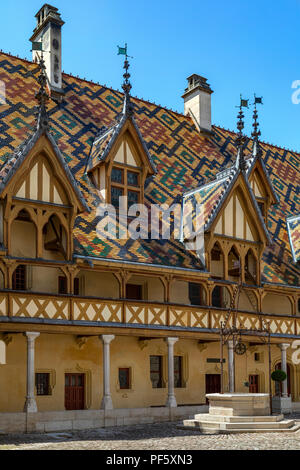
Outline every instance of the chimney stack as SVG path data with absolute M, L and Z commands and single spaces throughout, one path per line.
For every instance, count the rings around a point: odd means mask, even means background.
M 62 61 L 61 57 L 62 53 L 61 40 L 61 29 L 64 23 L 57 8 L 45 3 L 35 16 L 37 20 L 37 25 L 30 40 L 36 42 L 42 42 L 47 75 L 49 87 L 53 93 L 63 94 L 62 83 Z M 37 62 L 38 58 L 37 55 L 41 55 L 41 52 L 33 50 L 33 61 Z
M 187 78 L 188 82 L 188 86 L 185 91 L 182 97 L 184 98 L 184 114 L 186 115 L 190 114 L 198 129 L 201 132 L 211 133 L 211 95 L 213 92 L 207 82 L 207 79 L 197 74 L 194 74 Z

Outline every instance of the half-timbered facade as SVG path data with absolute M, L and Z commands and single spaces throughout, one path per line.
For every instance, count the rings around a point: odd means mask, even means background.
M 191 75 L 184 96 L 185 115 L 130 96 L 129 75 L 125 76 L 124 93 L 63 73 L 57 86 L 53 62 L 42 63 L 35 50 L 33 62 L 0 52 L 0 80 L 5 86 L 5 99 L 0 101 L 0 432 L 3 413 L 61 412 L 74 410 L 153 409 L 152 419 L 171 416 L 155 412 L 156 407 L 198 406 L 206 404 L 205 393 L 220 390 L 219 330 L 231 307 L 228 324 L 247 330 L 260 329 L 265 321 L 270 323 L 272 368 L 287 360 L 287 388 L 296 408 L 300 400 L 300 368 L 292 359 L 294 340 L 300 340 L 300 295 L 299 266 L 300 254 L 299 154 L 258 140 L 256 113 L 253 136 L 245 144 L 241 132 L 235 133 L 210 124 L 211 89 L 203 77 Z M 152 237 L 147 215 L 153 205 L 181 204 L 183 221 L 188 202 L 202 205 L 204 217 L 204 257 L 186 247 L 190 236 Z M 234 367 L 235 391 L 267 392 L 269 385 L 267 348 L 250 331 L 242 336 L 248 350 L 229 365 L 225 354 L 225 389 L 228 385 L 229 367 Z M 53 34 L 51 54 L 61 50 L 61 19 L 57 9 L 45 4 L 38 14 L 33 40 Z M 133 239 L 127 233 L 123 215 L 136 203 L 143 203 L 148 211 L 143 218 L 150 236 Z M 118 213 L 116 236 L 103 238 L 99 229 L 103 217 L 113 215 L 99 213 L 100 204 L 110 204 Z M 119 207 L 119 196 L 127 196 L 127 207 Z

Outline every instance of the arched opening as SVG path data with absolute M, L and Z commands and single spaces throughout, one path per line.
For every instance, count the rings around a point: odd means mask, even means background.
M 268 313 L 282 315 L 291 315 L 292 313 L 292 305 L 290 300 L 288 296 L 281 295 L 277 294 L 269 293 L 264 296 L 262 303 L 262 312 L 264 313 Z
M 256 285 L 257 283 L 257 260 L 253 253 L 252 249 L 249 249 L 246 255 L 245 260 L 245 282 L 248 284 Z
M 193 283 L 189 282 L 189 300 L 191 305 L 207 306 L 207 298 L 206 291 L 203 285 L 199 283 Z
M 210 270 L 213 276 L 215 276 L 219 277 L 223 279 L 224 277 L 224 256 L 219 243 L 217 242 L 216 242 L 213 247 L 211 251 L 211 265 Z
M 98 272 L 94 270 L 81 270 L 78 274 L 76 278 L 75 284 L 77 284 L 76 289 L 74 289 L 74 294 L 79 296 L 94 297 L 112 299 L 118 299 L 120 296 L 120 287 L 119 283 L 117 279 L 113 273 L 105 272 Z
M 21 209 L 11 225 L 11 256 L 30 258 L 36 258 L 37 234 L 36 227 L 30 216 L 29 212 L 24 209 Z
M 43 229 L 43 259 L 60 260 L 67 259 L 67 243 L 68 239 L 67 237 L 67 233 L 65 229 L 56 215 L 52 215 L 44 226 Z
M 253 290 L 249 289 L 241 289 L 238 302 L 238 309 L 243 310 L 257 312 L 258 310 L 258 301 L 256 296 Z
M 225 308 L 229 308 L 231 301 L 231 295 L 227 287 L 218 285 L 216 285 L 213 290 L 212 295 L 212 306 L 214 307 Z
M 238 252 L 235 246 L 232 246 L 232 247 L 228 255 L 228 276 L 229 280 L 236 282 L 238 281 L 240 274 L 240 257 Z

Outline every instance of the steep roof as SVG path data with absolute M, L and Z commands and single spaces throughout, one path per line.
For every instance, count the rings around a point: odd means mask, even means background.
M 96 208 L 99 201 L 98 195 L 85 174 L 85 169 L 93 142 L 103 126 L 111 127 L 122 110 L 124 96 L 120 92 L 63 73 L 63 85 L 65 94 L 61 103 L 51 100 L 49 107 L 52 134 L 91 210 L 90 214 L 86 213 L 77 217 L 74 233 L 76 253 L 88 256 L 201 269 L 200 261 L 189 253 L 179 241 L 151 240 L 98 240 L 95 228 L 97 224 Z M 216 173 L 235 160 L 236 150 L 234 143 L 235 136 L 233 132 L 214 126 L 214 133 L 211 137 L 198 133 L 191 118 L 148 102 L 133 98 L 135 120 L 157 170 L 157 174 L 146 179 L 145 196 L 146 204 L 173 204 L 185 191 L 198 188 L 215 178 Z M 286 216 L 300 214 L 299 183 L 300 154 L 268 144 L 262 142 L 263 160 L 280 202 L 270 211 L 268 228 L 274 244 L 265 251 L 263 258 L 263 278 L 266 282 L 299 284 L 299 268 L 294 264 L 285 221 Z M 37 75 L 37 66 L 30 62 L 0 52 L 0 78 L 6 85 L 6 104 L 0 105 L 0 161 L 4 162 L 8 155 L 25 140 L 34 123 L 35 91 L 37 86 L 32 74 Z M 247 150 L 250 155 L 253 146 L 250 141 Z

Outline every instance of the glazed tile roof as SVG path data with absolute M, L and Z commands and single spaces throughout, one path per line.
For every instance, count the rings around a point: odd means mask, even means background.
M 256 161 L 260 156 L 251 156 L 246 159 L 246 179 L 243 174 L 239 169 L 236 164 L 227 166 L 226 168 L 217 174 L 215 180 L 203 186 L 184 195 L 184 207 L 187 203 L 191 203 L 187 209 L 184 208 L 184 219 L 192 216 L 194 224 L 193 229 L 195 233 L 196 215 L 194 208 L 196 204 L 201 205 L 203 212 L 199 213 L 198 227 L 201 227 L 202 222 L 204 225 L 204 231 L 209 230 L 213 222 L 220 211 L 227 196 L 238 177 L 241 174 L 248 189 L 255 211 L 269 243 L 271 245 L 271 239 L 255 197 L 248 180 L 248 177 L 252 170 Z M 267 177 L 272 192 L 276 201 L 278 200 L 277 195 L 273 193 L 275 192 L 264 165 L 263 161 L 261 161 L 263 169 Z
M 100 240 L 96 234 L 97 219 L 96 210 L 99 199 L 85 172 L 92 145 L 101 128 L 113 126 L 123 107 L 123 95 L 119 92 L 63 73 L 64 99 L 60 104 L 52 99 L 49 108 L 52 134 L 91 210 L 78 216 L 74 232 L 76 254 L 87 256 L 201 269 L 199 260 L 189 253 L 179 241 L 151 240 Z M 145 194 L 146 204 L 171 204 L 178 201 L 178 197 L 189 190 L 195 189 L 214 179 L 216 174 L 225 166 L 233 163 L 236 152 L 234 133 L 216 126 L 212 137 L 199 134 L 190 118 L 152 103 L 133 98 L 135 120 L 157 170 L 157 174 L 146 179 Z M 294 264 L 287 231 L 286 217 L 300 213 L 299 175 L 300 155 L 294 152 L 262 142 L 263 159 L 280 202 L 270 210 L 268 228 L 274 244 L 265 251 L 263 258 L 263 279 L 267 282 L 299 285 L 299 268 Z M 4 162 L 11 153 L 33 132 L 36 83 L 32 75 L 37 75 L 37 66 L 30 62 L 0 52 L 0 78 L 6 85 L 6 104 L 0 105 L 0 161 Z M 252 149 L 252 142 L 248 143 L 248 154 Z
M 300 215 L 297 216 L 288 218 L 287 221 L 288 232 L 294 261 L 296 262 L 300 260 Z

